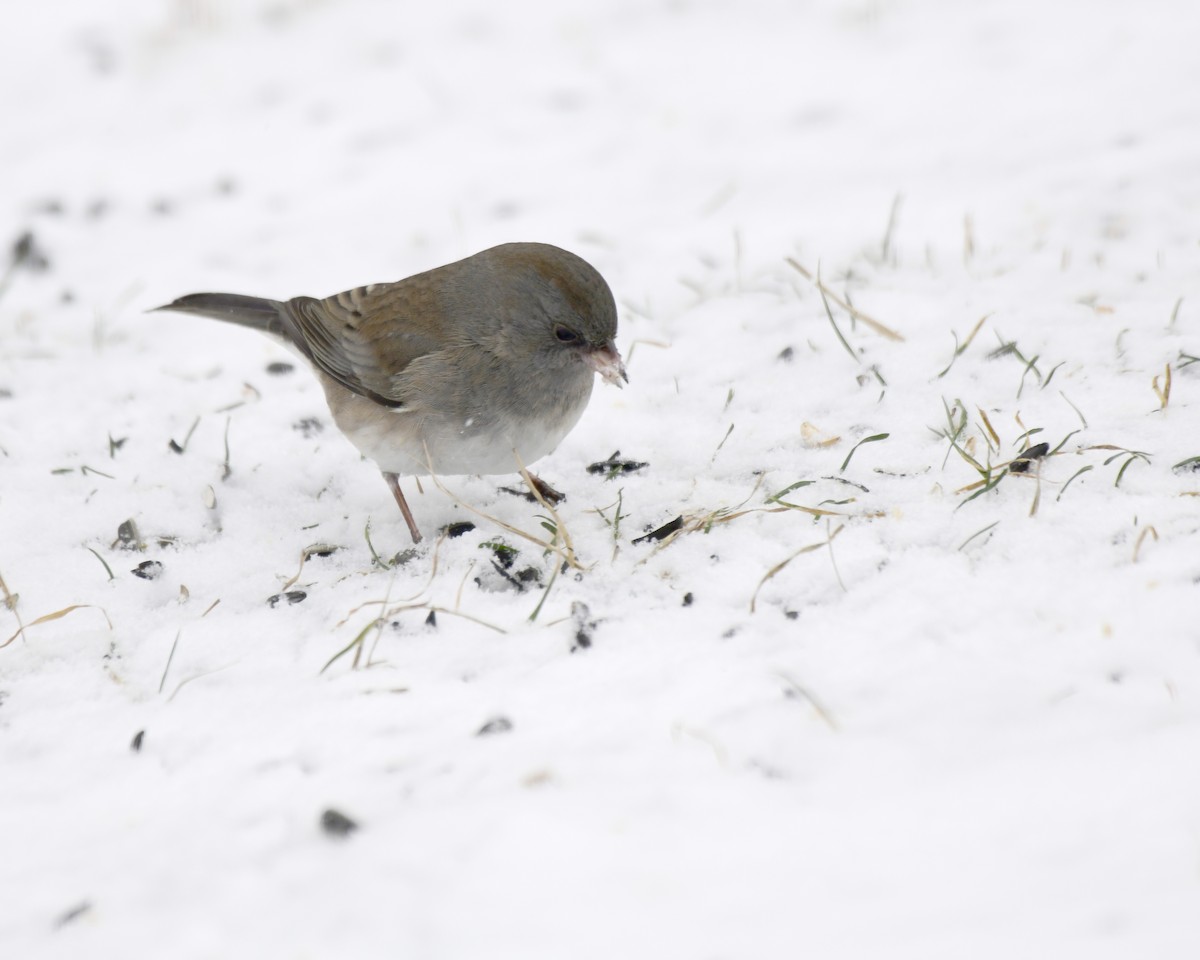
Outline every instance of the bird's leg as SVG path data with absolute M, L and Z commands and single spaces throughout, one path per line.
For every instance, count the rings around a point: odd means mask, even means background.
M 382 475 L 389 487 L 397 503 L 408 526 L 413 543 L 420 543 L 422 537 L 416 525 L 412 514 L 399 485 L 398 475 L 394 473 L 383 471 Z

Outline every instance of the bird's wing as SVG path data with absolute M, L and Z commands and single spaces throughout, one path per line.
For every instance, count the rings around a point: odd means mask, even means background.
M 404 282 L 360 287 L 322 300 L 306 297 L 293 298 L 285 304 L 287 317 L 291 322 L 290 337 L 319 369 L 349 390 L 389 407 L 403 407 L 402 374 L 412 361 L 444 348 L 427 319 L 437 314 L 418 294 L 424 291 L 406 290 Z

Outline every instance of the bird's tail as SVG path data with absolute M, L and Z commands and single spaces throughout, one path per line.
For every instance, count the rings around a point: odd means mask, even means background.
M 284 322 L 283 303 L 270 299 L 226 293 L 199 293 L 185 296 L 165 305 L 155 308 L 154 311 L 171 311 L 187 313 L 208 317 L 256 329 L 287 339 Z

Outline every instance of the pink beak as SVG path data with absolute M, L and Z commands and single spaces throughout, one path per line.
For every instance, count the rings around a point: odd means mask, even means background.
M 621 387 L 623 382 L 628 382 L 628 378 L 623 362 L 615 345 L 611 342 L 601 347 L 594 347 L 585 351 L 583 355 L 584 361 L 609 384 Z

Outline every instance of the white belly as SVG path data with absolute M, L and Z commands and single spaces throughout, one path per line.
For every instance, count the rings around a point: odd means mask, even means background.
M 336 402 L 329 384 L 325 384 L 336 424 L 353 444 L 385 472 L 407 475 L 513 474 L 553 451 L 578 420 L 586 406 L 587 395 L 549 420 L 535 421 L 509 417 L 482 424 L 471 419 L 454 423 L 402 409 L 388 409 L 339 387 Z

